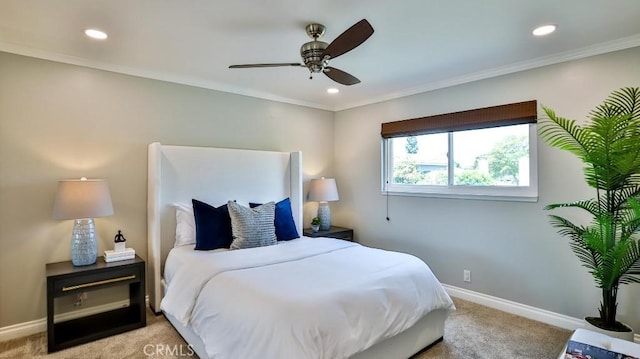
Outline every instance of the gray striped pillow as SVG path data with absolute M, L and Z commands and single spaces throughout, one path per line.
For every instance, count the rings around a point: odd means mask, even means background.
M 228 201 L 228 206 L 231 222 L 233 240 L 229 249 L 238 249 L 249 248 L 273 245 L 277 244 L 274 221 L 275 217 L 275 202 L 269 202 L 257 207 L 249 208 L 232 201 Z

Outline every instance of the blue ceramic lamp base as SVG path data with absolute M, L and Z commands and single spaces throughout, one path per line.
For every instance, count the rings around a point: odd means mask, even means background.
M 320 219 L 320 230 L 323 231 L 329 230 L 331 226 L 331 217 L 328 202 L 320 202 L 318 208 L 318 214 L 317 214 Z
M 92 264 L 96 262 L 97 254 L 97 243 L 95 231 L 94 219 L 77 219 L 74 224 L 71 243 L 71 259 L 74 266 L 83 266 Z

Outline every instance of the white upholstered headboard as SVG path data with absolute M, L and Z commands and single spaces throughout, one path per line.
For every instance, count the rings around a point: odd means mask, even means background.
M 165 259 L 175 240 L 175 211 L 171 204 L 180 203 L 190 203 L 193 198 L 218 206 L 230 200 L 236 200 L 241 203 L 276 201 L 289 197 L 291 201 L 293 216 L 299 233 L 302 234 L 302 214 L 303 208 L 302 185 L 302 152 L 279 152 L 163 145 L 159 143 L 151 143 L 148 149 L 148 202 L 147 206 L 148 236 L 147 281 L 149 285 L 149 300 L 151 308 L 156 313 L 160 311 L 160 301 L 162 297 L 161 279 Z

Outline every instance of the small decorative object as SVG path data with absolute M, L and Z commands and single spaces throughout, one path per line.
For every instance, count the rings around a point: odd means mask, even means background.
M 114 239 L 115 246 L 114 249 L 115 252 L 121 252 L 125 250 L 126 248 L 126 239 L 122 233 L 121 234 L 121 230 L 118 230 L 118 232 Z
M 330 211 L 328 201 L 337 201 L 339 198 L 336 182 L 334 178 L 326 178 L 322 177 L 321 179 L 315 179 L 311 180 L 308 198 L 311 201 L 315 201 L 319 202 L 318 209 L 318 216 L 320 219 L 320 230 L 329 230 L 331 226 L 331 222 Z
M 79 180 L 63 180 L 59 181 L 53 208 L 53 218 L 62 220 L 71 219 L 75 220 L 71 240 L 71 258 L 74 266 L 90 265 L 96 262 L 98 245 L 95 230 L 94 218 L 113 215 L 112 203 L 107 182 L 101 179 L 89 180 L 83 177 Z
M 311 228 L 314 233 L 318 232 L 320 228 L 320 224 L 321 222 L 320 217 L 314 217 L 311 221 Z
M 119 229 L 118 232 L 114 238 L 115 247 L 114 250 L 106 250 L 104 253 L 104 258 L 106 263 L 117 261 L 127 260 L 135 258 L 135 250 L 132 248 L 126 248 L 126 239 Z

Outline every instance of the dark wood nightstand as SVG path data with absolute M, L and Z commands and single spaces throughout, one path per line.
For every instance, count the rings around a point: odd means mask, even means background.
M 133 259 L 106 263 L 103 257 L 98 257 L 95 264 L 76 267 L 70 261 L 46 264 L 47 288 L 47 323 L 48 349 L 49 353 L 109 336 L 142 327 L 146 326 L 145 295 L 145 262 L 137 256 Z M 100 313 L 60 322 L 54 322 L 54 298 L 121 285 L 129 285 L 129 305 L 124 307 Z
M 341 239 L 349 241 L 354 241 L 354 234 L 353 229 L 346 228 L 334 226 L 331 226 L 329 230 L 323 231 L 313 232 L 311 228 L 305 228 L 303 232 L 304 236 L 311 237 L 327 237 Z

